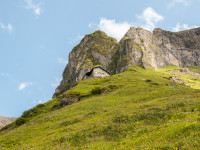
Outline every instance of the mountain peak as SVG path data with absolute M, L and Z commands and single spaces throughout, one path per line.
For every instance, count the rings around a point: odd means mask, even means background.
M 100 30 L 96 30 L 98 31 L 94 31 L 93 33 L 89 34 L 86 35 L 88 36 L 97 37 L 102 36 L 103 37 L 108 35 L 104 32 Z
M 54 97 L 58 95 L 71 88 L 78 80 L 82 80 L 82 79 L 88 71 L 90 71 L 93 67 L 100 66 L 107 70 L 111 73 L 110 66 L 110 62 L 111 64 L 113 54 L 117 51 L 118 43 L 116 39 L 108 36 L 107 34 L 102 31 L 99 30 L 85 36 L 77 46 L 73 48 L 69 55 L 69 62 L 65 69 L 63 73 L 63 79 L 60 85 L 56 90 Z
M 65 69 L 63 73 L 63 79 L 60 85 L 56 90 L 54 97 L 58 95 L 71 88 L 78 80 L 82 80 L 83 76 L 91 69 L 96 66 L 100 66 L 113 74 L 120 73 L 124 71 L 127 67 L 135 65 L 143 66 L 145 68 L 158 69 L 170 65 L 175 65 L 181 67 L 196 66 L 200 66 L 200 28 L 193 29 L 179 32 L 171 32 L 163 30 L 159 28 L 154 29 L 153 33 L 149 31 L 142 28 L 136 27 L 131 27 L 120 41 L 119 44 L 115 38 L 110 37 L 102 31 L 98 30 L 90 34 L 86 35 L 82 41 L 72 51 L 69 56 L 69 62 Z

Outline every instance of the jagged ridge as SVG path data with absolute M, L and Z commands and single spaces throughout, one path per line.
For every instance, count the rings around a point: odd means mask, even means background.
M 137 28 L 131 27 L 119 43 L 115 39 L 108 36 L 102 31 L 97 31 L 91 34 L 85 36 L 81 42 L 73 49 L 69 56 L 69 62 L 65 69 L 63 73 L 63 79 L 54 94 L 54 98 L 59 95 L 70 89 L 77 81 L 82 79 L 86 72 L 88 72 L 91 68 L 99 65 L 106 69 L 113 74 L 120 73 L 122 72 L 129 66 L 137 65 L 142 66 L 145 68 L 149 68 L 156 69 L 171 65 L 175 65 L 180 67 L 199 66 L 200 64 L 200 57 L 199 59 L 200 51 L 200 28 L 178 32 L 173 32 L 165 31 L 161 29 L 156 29 L 152 32 L 148 31 L 141 28 Z

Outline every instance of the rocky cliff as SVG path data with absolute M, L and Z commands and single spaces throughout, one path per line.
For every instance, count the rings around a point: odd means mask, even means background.
M 86 72 L 88 72 L 91 68 L 96 66 L 100 66 L 107 70 L 113 74 L 119 73 L 124 71 L 128 66 L 137 65 L 143 66 L 145 68 L 149 68 L 156 69 L 170 65 L 175 65 L 180 67 L 199 66 L 200 64 L 200 28 L 193 29 L 179 32 L 171 32 L 162 30 L 158 28 L 153 31 L 153 33 L 144 29 L 131 27 L 121 40 L 118 42 L 114 38 L 107 36 L 103 31 L 97 31 L 91 34 L 85 36 L 79 44 L 70 52 L 69 57 L 69 62 L 65 69 L 63 73 L 63 79 L 58 87 L 55 92 L 53 98 L 61 94 L 65 91 L 71 88 L 77 81 L 82 79 Z
M 0 129 L 8 124 L 9 124 L 16 120 L 17 118 L 12 117 L 8 117 L 0 116 Z
M 152 33 L 148 31 L 141 28 L 134 28 L 132 27 L 126 34 L 122 39 L 119 44 L 119 58 L 117 62 L 118 66 L 118 72 L 122 72 L 128 66 L 135 64 L 144 66 L 145 68 L 149 68 L 156 69 L 170 65 L 175 65 L 180 67 L 197 66 L 199 65 L 200 43 L 200 28 L 185 31 L 177 32 L 173 32 L 165 31 L 161 29 L 155 29 Z
M 111 72 L 112 72 L 112 68 L 110 68 L 111 60 L 113 56 L 113 54 L 115 54 L 118 49 L 118 44 L 117 40 L 111 37 L 107 36 L 104 32 L 100 31 L 97 31 L 93 33 L 85 36 L 77 46 L 73 48 L 69 55 L 69 62 L 64 70 L 63 75 L 63 79 L 58 87 L 55 92 L 53 97 L 55 97 L 60 94 L 69 89 L 74 85 L 76 81 L 81 80 L 84 76 L 86 72 L 90 71 L 93 67 L 100 66 Z

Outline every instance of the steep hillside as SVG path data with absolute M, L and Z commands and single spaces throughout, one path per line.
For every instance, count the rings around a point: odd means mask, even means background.
M 170 70 L 176 70 L 176 66 L 171 66 L 157 71 L 136 67 L 129 67 L 127 71 L 109 77 L 83 80 L 78 82 L 75 87 L 65 93 L 68 95 L 78 95 L 81 99 L 76 103 L 47 112 L 41 110 L 46 110 L 51 107 L 53 103 L 56 104 L 63 95 L 43 105 L 45 107 L 37 107 L 25 113 L 24 118 L 29 117 L 29 120 L 24 124 L 10 131 L 9 129 L 1 131 L 0 136 L 0 148 L 3 149 L 88 149 L 199 149 L 200 145 L 200 118 L 199 114 L 200 108 L 200 91 L 175 82 L 170 79 L 171 75 L 166 73 Z M 30 116 L 34 111 L 35 115 Z
M 17 119 L 17 118 L 12 117 L 8 117 L 0 116 L 0 129 L 5 126 L 11 123 Z
M 40 104 L 31 109 L 24 112 L 20 118 L 0 130 L 0 149 L 103 149 L 199 149 L 200 145 L 200 91 L 200 65 L 199 61 L 200 43 L 200 28 L 178 32 L 171 32 L 160 29 L 155 29 L 153 33 L 143 29 L 131 27 L 129 31 L 123 37 L 119 43 L 114 38 L 107 36 L 103 31 L 97 31 L 84 37 L 81 41 L 69 54 L 69 62 L 63 73 L 63 79 L 53 95 L 53 99 L 44 104 Z M 102 69 L 110 72 L 112 76 L 103 78 L 97 78 L 82 80 L 86 73 L 96 66 L 101 66 Z

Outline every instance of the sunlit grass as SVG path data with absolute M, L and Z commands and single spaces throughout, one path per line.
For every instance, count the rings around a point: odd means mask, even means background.
M 130 67 L 126 72 L 109 77 L 79 81 L 77 85 L 65 94 L 78 95 L 82 98 L 80 101 L 71 105 L 52 111 L 48 108 L 52 107 L 52 103 L 48 103 L 44 104 L 49 111 L 40 113 L 32 118 L 24 124 L 10 131 L 6 131 L 0 134 L 0 148 L 3 149 L 88 149 L 101 149 L 105 150 L 116 149 L 196 149 L 200 148 L 200 124 L 200 117 L 199 113 L 200 109 L 200 91 L 178 84 L 174 85 L 173 81 L 163 78 L 163 72 L 157 72 L 150 69 L 143 69 L 139 67 Z M 107 89 L 107 92 L 103 94 L 101 92 L 102 89 Z M 173 68 L 165 68 L 164 72 Z

